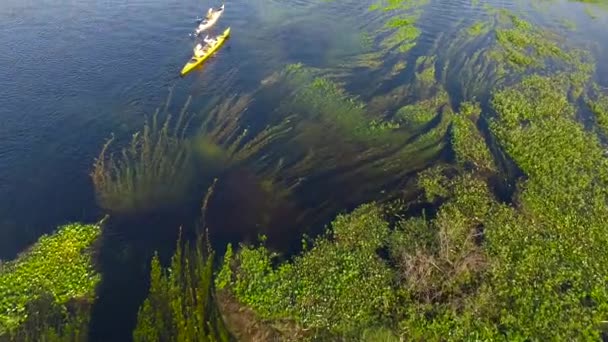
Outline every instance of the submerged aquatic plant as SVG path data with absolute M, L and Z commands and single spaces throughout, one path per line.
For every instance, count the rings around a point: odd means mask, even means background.
M 396 49 L 398 52 L 403 53 L 407 52 L 415 46 L 417 38 L 421 35 L 421 30 L 415 25 L 423 12 L 419 9 L 430 1 L 428 0 L 398 0 L 396 1 L 381 1 L 371 6 L 370 10 L 381 10 L 387 12 L 397 12 L 401 14 L 393 16 L 386 22 L 385 27 L 389 32 L 392 31 L 388 36 L 383 39 L 381 46 L 388 50 Z
M 165 108 L 165 121 L 159 124 L 159 110 L 154 114 L 151 123 L 145 122 L 143 130 L 133 135 L 129 146 L 124 148 L 116 155 L 109 151 L 114 138 L 109 139 L 103 147 L 95 162 L 91 175 L 95 188 L 98 201 L 103 208 L 111 212 L 124 214 L 142 212 L 179 204 L 188 193 L 188 189 L 193 178 L 193 162 L 190 144 L 184 136 L 188 123 L 185 113 L 190 100 L 189 99 L 174 124 L 171 115 L 167 114 L 168 102 Z
M 92 266 L 92 246 L 101 233 L 100 225 L 71 224 L 60 228 L 53 235 L 43 236 L 34 245 L 15 260 L 3 264 L 0 268 L 0 340 L 7 338 L 22 341 L 39 341 L 45 336 L 59 335 L 74 341 L 82 341 L 86 336 L 85 328 L 88 321 L 88 311 L 94 299 L 96 287 L 101 278 Z
M 440 37 L 432 50 L 427 55 L 437 54 L 437 78 L 451 90 L 452 97 L 464 101 L 478 101 L 484 104 L 490 97 L 490 90 L 497 86 L 510 85 L 520 80 L 523 75 L 535 72 L 546 73 L 569 73 L 576 97 L 581 94 L 583 85 L 595 70 L 590 54 L 567 42 L 557 33 L 534 24 L 509 11 L 490 8 L 487 11 L 487 17 L 471 25 L 459 26 L 455 28 L 457 34 Z

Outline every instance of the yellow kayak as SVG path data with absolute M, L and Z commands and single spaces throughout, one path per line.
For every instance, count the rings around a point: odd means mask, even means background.
M 193 70 L 193 69 L 201 64 L 217 51 L 223 44 L 226 41 L 230 34 L 230 27 L 224 31 L 224 33 L 216 37 L 216 43 L 212 46 L 206 46 L 203 51 L 203 55 L 197 56 L 195 53 L 193 56 L 183 68 L 181 72 L 181 76 L 184 76 Z

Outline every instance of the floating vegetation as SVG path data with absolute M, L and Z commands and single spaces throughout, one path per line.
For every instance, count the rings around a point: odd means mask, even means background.
M 489 23 L 483 21 L 479 21 L 470 26 L 467 30 L 467 33 L 471 36 L 475 37 L 487 34 L 490 31 L 491 27 Z
M 416 41 L 421 33 L 420 29 L 415 26 L 421 15 L 420 8 L 428 3 L 428 0 L 399 0 L 397 1 L 379 2 L 371 6 L 369 10 L 395 11 L 403 14 L 391 17 L 385 25 L 386 29 L 392 32 L 382 40 L 381 46 L 386 49 L 391 50 L 396 49 L 399 53 L 404 53 L 409 51 L 416 45 Z
M 94 300 L 96 287 L 100 280 L 100 276 L 94 269 L 92 264 L 91 249 L 101 232 L 99 225 L 70 224 L 59 228 L 53 235 L 41 237 L 36 244 L 15 260 L 0 265 L 0 340 L 8 339 L 18 341 L 37 341 L 54 337 L 72 341 L 86 341 L 86 331 L 90 306 Z
M 347 58 L 341 64 L 332 74 L 345 78 L 349 78 L 356 72 L 360 74 L 365 69 L 373 73 L 368 80 L 368 84 L 380 84 L 386 77 L 381 68 L 393 63 L 393 76 L 401 71 L 405 70 L 407 53 L 417 45 L 417 41 L 421 34 L 421 30 L 416 25 L 423 12 L 423 7 L 428 4 L 430 0 L 408 0 L 386 1 L 382 0 L 370 6 L 368 16 L 360 20 L 371 23 L 368 30 L 373 31 L 367 33 L 371 45 L 369 50 L 374 50 Z
M 400 61 L 394 65 L 391 71 L 391 76 L 396 76 L 407 68 L 407 63 L 404 61 Z
M 586 102 L 592 112 L 595 116 L 597 124 L 602 131 L 604 135 L 608 135 L 608 94 L 603 94 L 598 85 L 594 85 L 592 94 L 586 98 Z
M 233 258 L 227 253 L 224 262 L 222 280 L 223 288 L 231 293 L 241 302 L 250 306 L 262 317 L 268 319 L 293 319 L 306 330 L 312 330 L 308 335 L 327 338 L 326 332 L 345 337 L 358 337 L 365 328 L 383 318 L 382 314 L 394 302 L 388 265 L 376 253 L 376 249 L 384 244 L 389 232 L 387 223 L 382 219 L 382 212 L 376 205 L 370 204 L 361 207 L 350 214 L 337 217 L 332 224 L 333 230 L 316 240 L 313 247 L 301 256 L 296 257 L 292 263 L 286 263 L 277 268 L 272 266 L 276 256 L 263 247 L 253 247 L 243 246 Z M 229 266 L 233 262 L 234 268 Z
M 473 103 L 466 102 L 460 104 L 460 110 L 459 114 L 454 116 L 452 130 L 452 146 L 458 163 L 464 166 L 469 166 L 478 171 L 497 171 L 493 159 L 493 158 L 483 137 L 477 127 L 477 122 L 481 113 L 481 109 L 477 103 Z
M 574 21 L 567 19 L 563 18 L 565 19 L 560 20 L 560 23 L 562 27 L 569 31 L 576 31 L 577 29 L 576 23 Z
M 416 61 L 415 80 L 418 91 L 418 96 L 424 96 L 423 94 L 432 88 L 436 83 L 436 68 L 435 70 L 436 56 L 420 56 Z
M 563 43 L 558 35 L 534 25 L 509 12 L 501 11 L 499 15 L 499 22 L 505 22 L 509 27 L 504 28 L 500 27 L 496 29 L 496 38 L 497 44 L 489 55 L 498 62 L 497 72 L 502 75 L 512 72 L 531 70 L 543 70 L 560 68 L 565 71 L 572 72 L 579 71 L 587 73 L 594 70 L 590 63 L 588 54 L 580 50 L 572 48 L 562 48 Z
M 520 80 L 523 75 L 536 72 L 545 73 L 567 73 L 573 85 L 572 92 L 576 98 L 582 94 L 582 88 L 594 72 L 594 61 L 589 53 L 573 46 L 568 46 L 565 40 L 556 33 L 533 24 L 508 11 L 491 8 L 487 10 L 489 17 L 471 25 L 457 28 L 458 35 L 439 39 L 432 50 L 427 55 L 437 54 L 437 79 L 441 80 L 448 88 L 453 89 L 451 96 L 459 100 L 470 101 L 479 101 L 483 104 L 490 98 L 489 90 L 495 87 L 514 83 Z
M 511 323 L 506 327 L 514 332 L 512 336 L 534 336 L 541 339 L 559 336 L 566 339 L 576 339 L 582 336 L 598 336 L 597 324 L 608 317 L 608 312 L 603 304 L 608 297 L 603 279 L 608 275 L 604 263 L 608 255 L 600 246 L 606 244 L 605 225 L 608 215 L 606 189 L 608 185 L 607 160 L 604 156 L 602 146 L 593 134 L 585 131 L 575 118 L 573 105 L 568 101 L 569 80 L 566 76 L 545 77 L 534 75 L 525 78 L 521 83 L 496 93 L 492 102 L 497 116 L 491 127 L 500 144 L 527 177 L 521 182 L 517 203 L 523 208 L 525 215 L 514 215 L 511 224 L 486 229 L 491 251 L 496 257 L 496 266 L 492 278 L 497 284 L 491 287 L 495 297 L 501 304 L 492 309 L 489 317 L 496 315 L 507 307 L 507 302 L 514 300 L 515 306 L 509 305 Z M 505 211 L 495 216 L 501 220 L 509 211 Z M 527 322 L 525 330 L 514 322 Z M 518 289 L 507 288 L 514 280 Z M 591 303 L 581 302 L 580 298 L 591 298 Z
M 526 185 L 539 190 L 543 188 L 553 189 L 555 197 L 543 196 L 543 202 L 547 204 L 552 203 L 552 209 L 545 208 L 546 212 L 564 213 L 576 208 L 582 211 L 588 210 L 600 199 L 595 196 L 581 198 L 580 193 L 596 193 L 594 189 L 602 184 L 607 179 L 602 166 L 607 163 L 597 137 L 585 131 L 580 123 L 575 121 L 575 109 L 568 99 L 568 77 L 552 77 L 530 76 L 516 86 L 497 93 L 493 100 L 493 106 L 500 115 L 492 126 L 492 130 L 523 171 L 533 180 Z M 596 196 L 603 196 L 601 190 Z
M 163 122 L 159 122 L 159 110 L 154 114 L 150 123 L 146 120 L 143 130 L 134 134 L 128 147 L 123 148 L 117 155 L 109 151 L 114 138 L 107 141 L 96 160 L 91 175 L 95 188 L 98 201 L 101 207 L 113 213 L 126 214 L 140 213 L 172 206 L 179 205 L 188 193 L 188 188 L 192 186 L 193 173 L 193 162 L 190 143 L 184 137 L 188 124 L 186 116 L 187 102 L 174 124 L 171 115 L 167 114 L 168 102 L 164 109 L 165 117 Z
M 137 342 L 170 341 L 229 341 L 230 337 L 215 303 L 213 280 L 213 254 L 203 244 L 203 240 L 199 239 L 193 249 L 186 243 L 184 248 L 180 237 L 169 268 L 163 269 L 156 254 L 153 258 L 151 264 L 149 294 L 139 310 L 136 327 L 133 333 L 133 340 Z
M 444 91 L 438 90 L 436 96 L 412 105 L 401 112 L 401 116 L 390 118 L 361 104 L 361 102 L 348 95 L 336 84 L 326 79 L 315 78 L 305 70 L 298 70 L 295 76 L 285 79 L 290 88 L 298 89 L 291 93 L 290 99 L 280 106 L 280 113 L 295 113 L 299 119 L 307 119 L 306 125 L 293 121 L 293 139 L 285 146 L 291 150 L 281 149 L 281 157 L 291 155 L 299 156 L 298 150 L 310 157 L 299 158 L 307 164 L 299 163 L 295 167 L 284 169 L 282 176 L 293 174 L 289 179 L 299 178 L 317 174 L 334 174 L 343 181 L 349 179 L 360 184 L 360 179 L 366 179 L 368 187 L 373 188 L 376 182 L 380 187 L 391 179 L 398 179 L 419 166 L 414 160 L 428 160 L 434 158 L 443 147 L 450 118 L 448 96 Z M 425 125 L 414 125 L 412 120 L 425 116 L 439 118 Z M 333 134 L 343 137 L 338 141 L 334 139 L 330 142 L 327 138 Z M 331 170 L 346 170 L 350 170 L 344 174 L 337 174 Z M 279 160 L 279 154 L 269 160 Z M 302 151 L 300 146 L 307 146 L 307 150 Z M 358 186 L 362 191 L 366 187 Z M 291 83 L 298 79 L 298 83 Z M 287 166 L 292 164 L 286 161 Z
M 395 115 L 395 120 L 400 123 L 401 126 L 413 132 L 424 131 L 426 126 L 433 123 L 433 119 L 437 118 L 440 113 L 442 107 L 449 106 L 449 96 L 446 91 L 440 90 L 434 97 L 416 102 L 415 103 L 406 105 L 400 108 Z

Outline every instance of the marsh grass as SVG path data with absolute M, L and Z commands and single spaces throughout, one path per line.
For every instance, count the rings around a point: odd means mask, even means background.
M 114 141 L 114 137 L 110 138 L 105 144 L 95 162 L 91 175 L 95 188 L 98 202 L 101 207 L 112 213 L 127 214 L 134 214 L 177 205 L 187 196 L 189 187 L 193 178 L 193 163 L 191 147 L 185 135 L 189 122 L 186 113 L 190 98 L 174 123 L 167 111 L 168 102 L 162 116 L 158 109 L 150 121 L 146 120 L 142 131 L 136 132 L 132 137 L 129 145 L 114 153 L 109 150 Z
M 177 242 L 176 250 L 171 260 L 171 266 L 163 268 L 157 255 L 152 258 L 150 276 L 150 287 L 148 296 L 140 307 L 137 318 L 137 324 L 133 333 L 133 340 L 137 342 L 168 341 L 229 341 L 230 337 L 219 312 L 215 300 L 213 274 L 213 255 L 204 239 L 200 237 L 192 247 L 188 242 L 183 242 L 180 237 Z

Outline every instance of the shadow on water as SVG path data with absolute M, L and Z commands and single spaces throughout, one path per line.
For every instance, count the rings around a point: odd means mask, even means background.
M 102 278 L 98 291 L 98 297 L 93 308 L 90 329 L 90 341 L 128 341 L 136 324 L 138 308 L 146 297 L 149 284 L 149 264 L 154 253 L 158 253 L 162 264 L 168 265 L 174 251 L 175 243 L 181 230 L 183 239 L 193 241 L 200 226 L 201 208 L 205 195 L 204 187 L 197 187 L 199 196 L 192 196 L 186 205 L 161 209 L 132 216 L 117 216 L 110 218 L 104 230 L 97 259 Z M 209 199 L 205 219 L 212 246 L 221 256 L 227 243 L 249 242 L 254 244 L 260 234 L 267 235 L 269 247 L 284 251 L 294 250 L 299 244 L 302 232 L 296 229 L 299 211 L 289 200 L 273 192 L 271 186 L 262 182 L 253 174 L 244 170 L 237 169 L 228 171 L 220 177 Z
M 162 262 L 167 264 L 174 251 L 175 245 L 181 228 L 183 236 L 187 239 L 194 236 L 194 218 L 200 210 L 195 204 L 167 210 L 159 210 L 153 213 L 129 217 L 111 217 L 104 230 L 101 242 L 101 247 L 97 256 L 98 267 L 102 275 L 102 281 L 98 290 L 98 298 L 93 306 L 90 330 L 90 341 L 125 341 L 129 340 L 136 323 L 137 313 L 139 307 L 147 295 L 150 260 L 156 251 Z
M 301 210 L 291 199 L 289 195 L 274 191 L 272 184 L 262 181 L 254 174 L 246 170 L 240 169 L 228 172 L 218 182 L 209 204 L 206 219 L 213 246 L 221 254 L 225 249 L 227 243 L 236 244 L 240 242 L 247 243 L 256 243 L 261 234 L 268 238 L 268 246 L 281 251 L 289 251 L 298 246 L 302 232 L 298 220 Z

